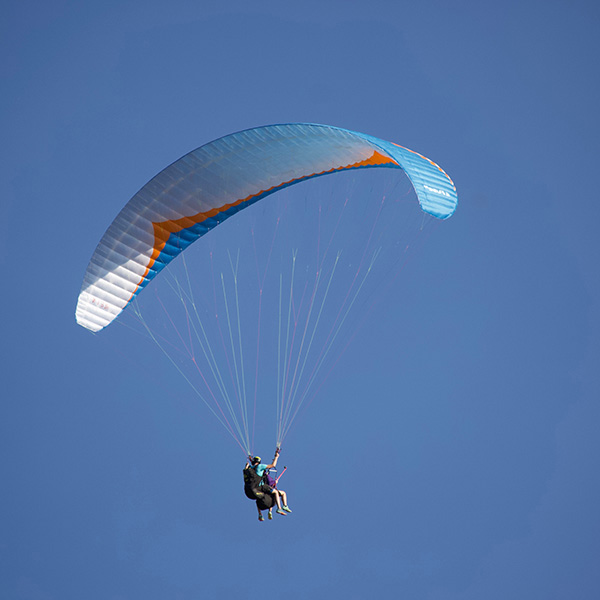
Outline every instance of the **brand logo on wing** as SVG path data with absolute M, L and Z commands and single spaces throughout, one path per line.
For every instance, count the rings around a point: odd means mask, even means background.
M 429 186 L 426 183 L 422 186 L 429 191 L 449 198 L 451 197 L 449 193 L 443 190 Z

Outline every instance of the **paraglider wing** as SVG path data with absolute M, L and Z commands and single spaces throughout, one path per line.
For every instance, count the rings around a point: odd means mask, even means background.
M 93 255 L 86 271 L 76 310 L 76 322 L 95 333 L 110 324 L 145 286 L 175 257 L 193 242 L 229 217 L 277 190 L 314 177 L 351 169 L 374 167 L 390 167 L 403 169 L 411 181 L 423 211 L 443 220 L 453 214 L 457 203 L 456 190 L 451 180 L 439 166 L 421 155 L 396 144 L 370 136 L 330 126 L 307 124 L 286 124 L 256 128 L 229 135 L 209 143 L 180 158 L 153 178 L 129 201 L 104 234 Z

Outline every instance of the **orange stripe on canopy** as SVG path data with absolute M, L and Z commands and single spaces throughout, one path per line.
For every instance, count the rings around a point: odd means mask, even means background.
M 318 173 L 314 173 L 290 180 L 250 195 L 246 197 L 210 210 L 172 220 L 152 223 L 154 231 L 154 239 L 153 250 L 147 267 L 130 298 L 133 298 L 163 250 L 169 238 L 173 234 L 192 227 L 229 210 L 234 207 L 252 200 L 260 196 L 268 194 L 288 185 L 313 177 L 344 170 L 389 164 L 399 165 L 394 159 L 374 150 L 372 155 L 368 158 L 358 162 L 327 170 Z

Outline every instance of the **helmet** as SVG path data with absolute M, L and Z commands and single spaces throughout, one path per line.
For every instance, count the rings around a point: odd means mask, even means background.
M 252 460 L 252 463 L 255 464 L 260 464 L 261 462 L 261 457 L 257 456 L 254 456 Z

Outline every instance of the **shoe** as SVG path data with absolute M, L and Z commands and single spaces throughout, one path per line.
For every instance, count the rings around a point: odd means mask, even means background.
M 277 509 L 276 513 L 284 516 L 286 515 L 286 512 L 282 511 L 284 510 Z
M 270 509 L 268 512 L 268 519 L 271 520 L 273 519 L 272 511 Z
M 288 513 L 292 513 L 292 510 L 286 505 L 285 505 L 281 508 Z
M 264 521 L 264 518 L 262 514 L 259 514 L 258 519 L 260 521 Z

